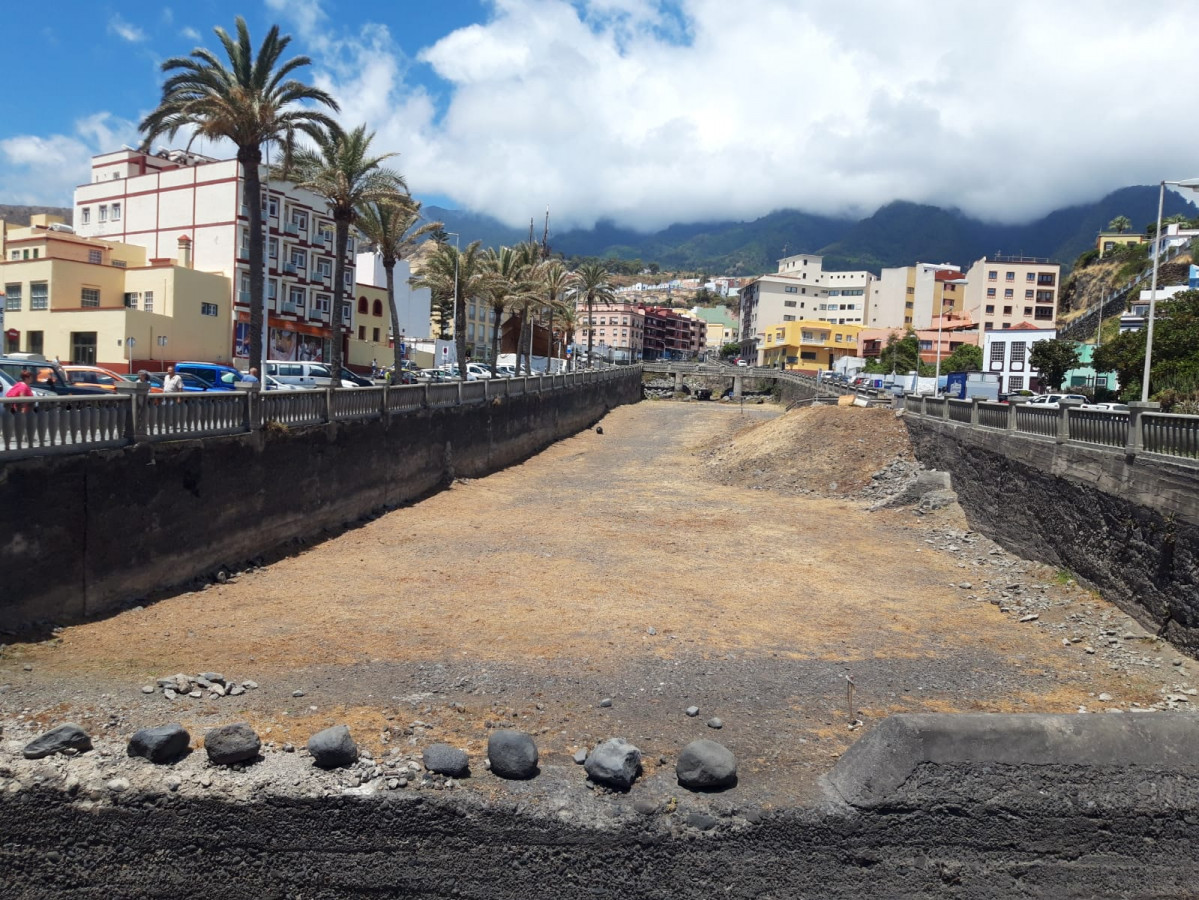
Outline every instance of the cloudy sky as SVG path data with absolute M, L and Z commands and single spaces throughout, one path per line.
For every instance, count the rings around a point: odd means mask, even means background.
M 556 227 L 588 226 L 601 218 L 647 230 L 675 222 L 755 218 L 778 208 L 864 216 L 894 198 L 951 206 L 991 221 L 1020 222 L 1067 204 L 1092 200 L 1117 187 L 1199 176 L 1199 118 L 1192 114 L 1186 60 L 1193 58 L 1193 6 L 1178 2 L 1130 5 L 1116 0 L 471 0 L 241 0 L 142 3 L 71 0 L 71 14 L 50 16 L 32 3 L 5 12 L 7 89 L 0 103 L 0 202 L 69 205 L 73 186 L 87 180 L 89 155 L 138 143 L 136 123 L 160 97 L 160 62 L 201 44 L 217 50 L 212 28 L 245 14 L 256 42 L 273 22 L 296 38 L 289 50 L 311 56 L 310 78 L 335 94 L 346 126 L 364 123 L 377 132 L 377 149 L 394 153 L 413 193 L 429 202 L 488 213 L 516 226 L 552 207 Z

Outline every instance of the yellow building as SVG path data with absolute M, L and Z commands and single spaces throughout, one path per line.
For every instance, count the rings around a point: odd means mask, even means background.
M 230 283 L 227 276 L 190 269 L 190 244 L 185 237 L 179 244 L 180 259 L 147 259 L 145 248 L 78 236 L 57 217 L 37 215 L 28 227 L 16 227 L 0 222 L 0 288 L 3 292 L 4 351 L 37 353 L 66 362 L 102 365 L 122 372 L 139 368 L 162 369 L 170 361 L 190 359 L 229 363 L 231 345 Z
M 812 371 L 821 371 L 833 368 L 837 360 L 845 356 L 858 356 L 858 337 L 861 327 L 857 325 L 839 325 L 817 320 L 801 320 L 773 325 L 766 328 L 762 348 L 762 365 Z
M 1097 239 L 1096 247 L 1100 259 L 1120 246 L 1144 243 L 1146 239 L 1145 235 L 1125 232 L 1101 232 Z

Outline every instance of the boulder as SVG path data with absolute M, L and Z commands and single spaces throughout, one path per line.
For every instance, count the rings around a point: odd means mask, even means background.
M 430 746 L 423 751 L 422 760 L 425 766 L 429 771 L 451 777 L 461 778 L 469 776 L 469 758 L 466 752 L 443 743 L 438 743 Z
M 530 779 L 538 774 L 538 751 L 531 735 L 515 730 L 500 729 L 492 733 L 488 742 L 488 755 L 491 771 L 500 778 L 519 780 Z
M 347 726 L 341 725 L 325 729 L 312 736 L 308 741 L 307 748 L 315 763 L 319 768 L 330 769 L 351 765 L 358 760 L 358 749 L 350 734 Z
M 261 747 L 261 741 L 253 729 L 247 723 L 236 723 L 215 728 L 206 732 L 204 739 L 205 748 L 210 761 L 218 765 L 230 765 L 254 759 L 258 754 Z
M 626 791 L 630 789 L 640 770 L 641 756 L 640 750 L 622 738 L 613 738 L 598 745 L 588 756 L 584 766 L 587 775 L 594 782 L 621 791 Z
M 676 776 L 680 785 L 688 789 L 698 791 L 718 790 L 733 786 L 737 780 L 735 757 L 731 751 L 720 743 L 705 738 L 688 744 L 680 754 L 676 767 Z
M 142 757 L 156 764 L 168 763 L 178 758 L 187 751 L 190 741 L 190 734 L 179 724 L 170 724 L 161 726 L 138 730 L 130 739 L 127 746 L 127 754 L 131 757 Z
M 23 754 L 26 759 L 40 759 L 56 753 L 85 752 L 92 749 L 92 743 L 89 735 L 76 724 L 67 723 L 57 727 L 33 740 L 23 748 Z

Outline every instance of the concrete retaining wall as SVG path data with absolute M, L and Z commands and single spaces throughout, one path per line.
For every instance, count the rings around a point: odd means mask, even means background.
M 0 629 L 37 622 L 65 623 L 100 614 L 160 589 L 257 558 L 296 539 L 308 539 L 358 520 L 370 512 L 412 501 L 456 477 L 478 477 L 523 460 L 553 442 L 591 425 L 610 408 L 640 399 L 639 379 L 630 377 L 548 392 L 497 399 L 485 404 L 423 410 L 380 420 L 288 430 L 273 429 L 242 436 L 175 442 L 16 461 L 0 467 L 0 571 L 4 572 L 0 606 Z
M 971 525 L 1016 554 L 1067 569 L 1098 588 L 1106 598 L 1192 655 L 1199 654 L 1199 467 L 1147 454 L 1130 457 L 1121 452 L 1007 434 L 941 421 L 905 416 L 917 458 L 926 466 L 951 472 L 954 489 Z

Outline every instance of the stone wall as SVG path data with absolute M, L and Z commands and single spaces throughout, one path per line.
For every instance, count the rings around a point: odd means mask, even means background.
M 1199 466 L 1143 454 L 1130 458 L 1122 452 L 1001 433 L 907 415 L 906 421 L 918 459 L 927 467 L 949 471 L 960 502 L 972 527 L 1019 555 L 1064 568 L 1099 589 L 1106 598 L 1192 655 L 1199 655 Z
M 36 457 L 0 466 L 0 559 L 4 588 L 0 596 L 0 628 L 10 629 L 38 622 L 64 623 L 98 615 L 162 589 L 267 555 L 296 539 L 310 539 L 376 511 L 414 500 L 456 477 L 479 477 L 517 462 L 597 421 L 608 409 L 640 399 L 639 378 L 631 377 L 499 399 L 483 404 L 422 410 L 385 419 L 288 430 L 271 429 L 242 436 L 138 445 L 125 449 Z

